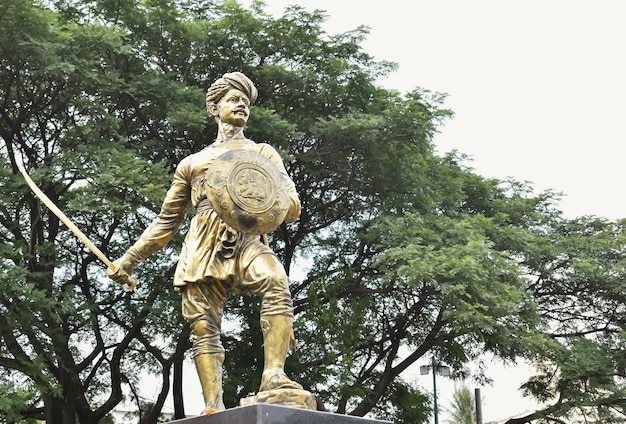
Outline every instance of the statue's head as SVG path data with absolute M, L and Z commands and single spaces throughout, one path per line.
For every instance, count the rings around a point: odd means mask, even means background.
M 256 88 L 250 79 L 240 72 L 225 73 L 221 78 L 214 82 L 208 90 L 206 97 L 206 106 L 209 113 L 215 120 L 243 127 L 247 121 L 249 114 L 249 107 L 256 101 L 258 93 Z

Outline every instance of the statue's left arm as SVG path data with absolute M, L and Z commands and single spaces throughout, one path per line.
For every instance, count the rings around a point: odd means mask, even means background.
M 283 162 L 277 151 L 271 146 L 267 144 L 260 144 L 259 153 L 269 159 L 285 177 L 287 182 L 287 190 L 290 201 L 290 205 L 287 213 L 285 217 L 285 221 L 295 221 L 300 216 L 301 210 L 301 205 L 297 191 L 294 183 L 287 173 Z

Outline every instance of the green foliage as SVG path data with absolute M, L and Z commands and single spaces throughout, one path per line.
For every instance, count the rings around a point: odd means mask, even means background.
M 0 374 L 3 380 L 0 383 L 0 423 L 4 424 L 9 423 L 34 424 L 39 422 L 33 419 L 22 419 L 23 411 L 25 407 L 32 406 L 36 403 L 37 395 L 33 389 L 28 386 L 24 387 L 15 379 L 3 371 Z
M 175 166 L 185 156 L 208 145 L 216 133 L 204 110 L 204 92 L 211 82 L 229 70 L 243 71 L 257 83 L 260 93 L 245 134 L 255 141 L 272 143 L 280 152 L 304 203 L 302 217 L 272 233 L 272 245 L 290 271 L 309 263 L 306 278 L 292 282 L 299 350 L 289 361 L 288 371 L 338 413 L 371 414 L 398 422 L 425 422 L 428 411 L 424 395 L 400 379 L 411 364 L 434 352 L 461 377 L 466 363 L 488 351 L 505 360 L 523 356 L 536 362 L 541 372 L 526 384 L 528 392 L 554 405 L 532 418 L 553 418 L 584 409 L 605 423 L 623 416 L 624 374 L 624 222 L 610 222 L 597 218 L 563 219 L 555 205 L 559 196 L 551 192 L 537 194 L 525 183 L 484 179 L 464 166 L 466 158 L 455 151 L 442 157 L 435 155 L 431 137 L 452 113 L 444 107 L 445 95 L 418 88 L 405 94 L 377 87 L 375 79 L 396 69 L 393 63 L 375 61 L 359 46 L 367 35 L 366 27 L 335 35 L 323 32 L 324 13 L 293 6 L 279 19 L 266 14 L 260 1 L 247 9 L 233 1 L 170 0 L 161 1 L 61 0 L 52 1 L 4 0 L 0 2 L 0 193 L 0 370 L 22 384 L 0 389 L 10 397 L 0 404 L 2 419 L 41 416 L 44 408 L 59 423 L 102 421 L 126 392 L 137 393 L 139 367 L 160 375 L 164 383 L 153 408 L 142 412 L 141 420 L 155 423 L 168 391 L 173 366 L 184 361 L 190 333 L 180 316 L 178 295 L 169 287 L 181 235 L 137 269 L 143 298 L 125 296 L 106 276 L 95 258 L 28 190 L 17 170 L 22 162 L 40 187 L 109 256 L 116 259 L 154 218 Z M 227 350 L 225 397 L 230 406 L 257 389 L 261 368 L 261 347 L 257 299 L 243 297 L 230 302 L 229 317 L 239 329 L 224 335 Z
M 465 385 L 455 390 L 449 411 L 451 418 L 448 422 L 450 424 L 476 424 L 476 406 L 474 397 L 469 388 Z
M 184 353 L 184 344 L 178 343 L 176 333 L 186 334 L 170 300 L 159 304 L 159 284 L 139 303 L 121 295 L 118 287 L 107 280 L 100 267 L 93 266 L 95 258 L 62 226 L 57 218 L 36 201 L 17 172 L 17 163 L 24 163 L 39 186 L 97 244 L 110 253 L 119 252 L 120 235 L 136 236 L 159 201 L 156 191 L 168 184 L 163 165 L 149 163 L 138 150 L 126 148 L 136 135 L 138 116 L 129 112 L 135 106 L 123 96 L 127 89 L 140 97 L 157 91 L 126 82 L 120 64 L 127 63 L 132 50 L 125 39 L 126 32 L 114 27 L 73 22 L 29 3 L 18 1 L 2 6 L 2 57 L 3 111 L 0 117 L 0 132 L 3 142 L 2 163 L 3 195 L 0 237 L 3 242 L 2 273 L 0 365 L 30 379 L 33 396 L 38 396 L 25 414 L 35 417 L 42 415 L 41 403 L 56 422 L 97 422 L 122 399 L 122 384 L 136 384 L 137 375 L 132 360 L 161 370 Z M 159 328 L 167 329 L 163 322 L 177 329 L 150 341 L 140 331 L 150 332 L 152 321 L 159 321 Z
M 392 383 L 384 396 L 384 400 L 377 405 L 372 411 L 372 415 L 377 418 L 383 420 L 392 420 L 396 424 L 401 424 L 424 423 L 428 422 L 431 411 L 429 397 L 405 382 L 399 380 Z
M 624 356 L 625 339 L 624 314 L 624 263 L 624 221 L 613 222 L 593 217 L 582 217 L 577 219 L 557 222 L 551 228 L 549 235 L 552 244 L 539 245 L 533 252 L 529 262 L 533 264 L 534 279 L 529 288 L 547 325 L 546 333 L 551 339 L 537 359 L 538 371 L 523 387 L 526 391 L 540 400 L 548 402 L 549 407 L 537 414 L 541 418 L 584 416 L 590 422 L 614 423 L 623 421 L 625 415 Z

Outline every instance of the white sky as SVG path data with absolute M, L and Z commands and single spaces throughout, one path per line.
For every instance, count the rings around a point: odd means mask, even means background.
M 405 92 L 418 87 L 449 94 L 445 106 L 455 111 L 455 117 L 444 126 L 434 142 L 441 153 L 456 149 L 472 157 L 474 170 L 483 176 L 532 182 L 537 190 L 553 189 L 566 195 L 560 205 L 567 217 L 595 215 L 613 219 L 626 217 L 626 202 L 620 189 L 625 178 L 626 130 L 626 2 L 621 0 L 473 0 L 266 0 L 266 11 L 280 16 L 287 5 L 298 4 L 309 10 L 320 9 L 327 11 L 326 31 L 334 35 L 366 24 L 372 31 L 362 47 L 377 59 L 398 62 L 399 70 L 380 82 L 383 86 Z M 482 387 L 484 423 L 532 409 L 534 403 L 521 397 L 516 389 L 528 377 L 529 369 L 526 365 L 506 368 L 495 364 L 491 371 L 495 386 Z M 437 381 L 440 406 L 449 407 L 454 384 L 441 376 Z M 432 375 L 422 376 L 415 370 L 414 378 L 426 390 L 432 390 Z M 446 422 L 445 411 L 439 421 Z
M 266 11 L 279 16 L 287 5 L 297 3 L 308 9 L 325 9 L 329 16 L 325 28 L 331 35 L 366 25 L 372 30 L 362 48 L 377 59 L 398 62 L 399 70 L 381 82 L 385 87 L 407 91 L 419 87 L 450 94 L 445 106 L 455 111 L 456 117 L 447 123 L 435 140 L 439 152 L 456 149 L 472 157 L 474 170 L 485 177 L 508 178 L 532 182 L 539 191 L 550 188 L 565 194 L 561 207 L 568 217 L 596 215 L 614 219 L 626 217 L 626 205 L 621 188 L 626 172 L 622 163 L 625 152 L 626 76 L 626 0 L 527 0 L 523 1 L 491 0 L 266 0 Z M 532 403 L 520 397 L 516 389 L 529 372 L 525 365 L 512 368 L 493 367 L 494 387 L 482 387 L 484 423 L 531 409 Z M 454 384 L 442 377 L 437 380 L 440 406 L 448 407 Z M 427 390 L 432 390 L 432 375 L 420 377 L 417 371 L 414 379 Z M 444 413 L 439 422 L 446 422 Z
M 619 0 L 528 0 L 524 1 L 488 0 L 389 0 L 385 1 L 349 0 L 266 0 L 268 12 L 281 15 L 286 5 L 297 3 L 309 10 L 322 9 L 329 15 L 325 29 L 333 35 L 364 24 L 372 29 L 362 48 L 377 59 L 398 62 L 399 70 L 381 82 L 384 86 L 405 92 L 418 87 L 450 94 L 445 106 L 455 111 L 456 117 L 447 123 L 435 141 L 440 153 L 455 149 L 471 156 L 477 173 L 486 177 L 507 178 L 532 182 L 538 190 L 553 189 L 566 195 L 560 206 L 567 216 L 596 215 L 614 219 L 626 217 L 626 203 L 620 190 L 626 171 L 622 163 L 625 152 L 626 130 L 624 126 L 626 107 L 626 2 Z

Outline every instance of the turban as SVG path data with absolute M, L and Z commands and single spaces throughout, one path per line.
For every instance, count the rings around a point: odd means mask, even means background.
M 207 107 L 209 103 L 218 103 L 221 98 L 231 89 L 236 89 L 242 91 L 249 99 L 251 104 L 253 104 L 257 98 L 258 93 L 256 88 L 250 79 L 240 72 L 234 72 L 225 74 L 211 85 L 207 92 L 206 99 Z

